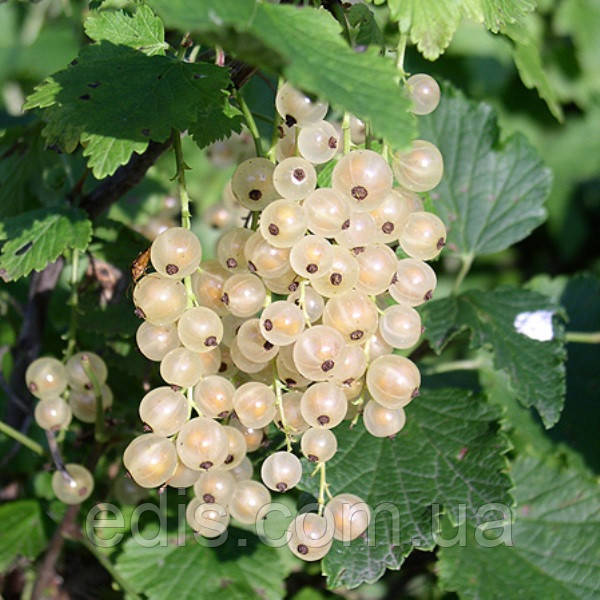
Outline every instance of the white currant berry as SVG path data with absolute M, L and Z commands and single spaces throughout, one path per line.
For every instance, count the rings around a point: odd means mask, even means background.
M 411 360 L 402 356 L 389 354 L 379 357 L 370 364 L 366 377 L 367 387 L 373 399 L 385 407 L 392 409 L 403 407 L 418 395 L 421 381 L 419 370 Z
M 440 101 L 440 88 L 437 82 L 430 75 L 420 73 L 410 76 L 406 82 L 406 86 L 413 104 L 413 112 L 417 115 L 427 115 L 434 111 L 437 107 Z
M 320 164 L 325 163 L 332 159 L 338 152 L 340 143 L 340 137 L 335 127 L 330 123 L 326 121 L 320 121 L 311 125 L 301 128 L 298 135 L 298 150 L 303 157 L 308 161 L 315 164 Z
M 139 280 L 133 291 L 133 300 L 136 307 L 136 314 L 154 325 L 168 325 L 177 321 L 187 306 L 187 295 L 184 285 L 180 281 L 166 278 L 158 273 L 152 273 Z
M 402 187 L 415 192 L 425 192 L 433 189 L 439 184 L 442 178 L 444 168 L 442 155 L 437 147 L 429 142 L 422 140 L 414 140 L 409 151 L 400 151 L 394 154 L 392 161 L 392 168 L 397 181 Z
M 30 363 L 26 371 L 25 378 L 26 383 L 29 390 L 33 395 L 40 399 L 56 397 L 63 393 L 67 385 L 67 372 L 64 365 L 59 361 L 52 357 L 44 357 L 37 359 Z M 82 381 L 82 378 L 77 379 Z
M 142 422 L 149 426 L 154 433 L 167 437 L 176 434 L 188 419 L 188 402 L 184 395 L 167 386 L 163 386 L 154 389 L 146 394 L 140 403 L 139 410 L 139 414 Z
M 426 263 L 416 259 L 406 258 L 398 261 L 397 266 L 396 275 L 389 289 L 389 292 L 393 299 L 400 303 L 406 303 L 412 306 L 417 306 L 431 299 L 437 284 L 437 279 L 434 270 Z
M 334 528 L 333 523 L 333 519 L 327 515 L 322 516 L 315 513 L 304 513 L 297 516 L 290 524 L 287 531 L 288 546 L 292 553 L 303 560 L 308 561 L 314 561 L 323 558 L 329 551 L 332 545 Z
M 390 409 L 373 400 L 370 400 L 365 406 L 363 413 L 363 422 L 367 431 L 372 435 L 376 437 L 388 437 L 396 434 L 405 426 L 406 417 L 403 408 Z
M 317 176 L 314 166 L 308 161 L 299 157 L 290 157 L 280 162 L 275 168 L 273 175 L 273 183 L 275 188 L 282 198 L 290 200 L 301 200 L 307 197 L 311 192 L 315 190 L 317 182 Z
M 74 463 L 70 463 L 65 465 L 66 474 L 62 471 L 55 471 L 52 477 L 52 489 L 57 498 L 63 503 L 71 505 L 79 504 L 86 500 L 91 494 L 94 488 L 94 481 L 91 473 L 84 466 Z
M 163 232 L 156 237 L 151 246 L 151 263 L 158 273 L 167 278 L 180 279 L 193 273 L 199 266 L 202 255 L 201 245 L 196 235 L 189 230 L 181 227 L 173 227 Z
M 234 172 L 232 179 L 232 191 L 242 206 L 254 211 L 264 209 L 267 205 L 279 196 L 273 184 L 273 174 L 275 167 L 268 159 L 258 157 L 249 159 L 241 163 Z
M 278 89 L 275 100 L 276 109 L 288 127 L 296 125 L 302 127 L 316 123 L 322 120 L 325 116 L 328 110 L 328 104 L 325 102 L 311 100 L 311 98 L 302 92 L 296 89 L 290 83 L 285 83 Z
M 177 328 L 174 324 L 164 325 L 154 325 L 148 322 L 143 322 L 138 328 L 136 334 L 136 342 L 141 353 L 150 360 L 155 361 L 160 361 L 169 351 L 174 349 L 180 345 L 179 338 L 177 334 Z
M 290 452 L 280 451 L 269 455 L 262 464 L 261 471 L 261 478 L 264 484 L 271 490 L 281 492 L 285 492 L 295 487 L 300 481 L 302 474 L 302 466 L 300 460 Z
M 440 253 L 446 242 L 446 229 L 441 219 L 432 213 L 423 211 L 410 214 L 400 234 L 399 239 L 400 246 L 410 257 L 422 260 L 430 260 L 436 257 Z
M 332 173 L 332 187 L 344 195 L 354 211 L 361 212 L 373 210 L 383 201 L 385 197 L 392 190 L 393 176 L 392 171 L 384 158 L 372 150 L 356 150 L 345 155 L 336 165 Z

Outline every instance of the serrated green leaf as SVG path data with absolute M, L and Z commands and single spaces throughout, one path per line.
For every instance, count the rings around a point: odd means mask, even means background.
M 186 536 L 184 545 L 178 546 L 176 537 L 165 546 L 144 547 L 132 539 L 126 542 L 117 560 L 117 569 L 134 587 L 152 600 L 176 597 L 181 600 L 194 600 L 215 595 L 229 597 L 230 589 L 235 598 L 277 600 L 284 596 L 283 580 L 288 572 L 275 549 L 264 544 L 253 534 L 229 526 L 227 542 L 212 548 L 196 541 L 191 534 Z
M 409 34 L 412 41 L 426 58 L 434 60 L 447 48 L 463 16 L 483 24 L 493 32 L 498 32 L 502 26 L 516 22 L 535 8 L 535 2 L 531 0 L 387 0 L 392 18 L 397 21 L 401 32 Z
M 438 354 L 454 336 L 465 330 L 471 330 L 471 348 L 491 348 L 494 355 L 494 366 L 507 372 L 517 396 L 523 405 L 535 407 L 548 429 L 558 421 L 564 404 L 565 388 L 565 364 L 566 356 L 562 326 L 552 319 L 560 310 L 559 306 L 545 297 L 532 291 L 504 287 L 488 292 L 473 290 L 460 295 L 431 302 L 423 306 L 421 312 L 425 328 L 424 335 Z
M 6 503 L 0 507 L 0 521 L 2 525 L 2 536 L 0 536 L 0 572 L 6 572 L 13 560 L 18 556 L 24 556 L 33 560 L 44 548 L 46 544 L 46 538 L 42 521 L 42 514 L 39 503 L 34 500 L 21 500 Z
M 348 546 L 336 541 L 322 563 L 329 585 L 355 587 L 364 582 L 373 582 L 382 576 L 386 568 L 398 569 L 412 548 L 433 548 L 432 504 L 442 505 L 455 522 L 462 517 L 460 505 L 464 506 L 465 516 L 470 522 L 477 523 L 482 519 L 481 506 L 493 502 L 512 504 L 508 490 L 512 484 L 505 473 L 504 453 L 508 448 L 507 440 L 497 431 L 496 420 L 501 414 L 498 408 L 464 390 L 441 389 L 425 391 L 406 408 L 407 421 L 403 430 L 392 439 L 372 437 L 361 424 L 351 430 L 346 423 L 335 429 L 339 451 L 326 465 L 327 482 L 333 495 L 345 492 L 357 494 L 367 501 L 373 513 L 374 528 L 370 539 L 359 537 Z M 309 464 L 300 487 L 316 495 L 320 484 L 308 475 L 312 469 Z
M 473 530 L 468 528 L 467 545 L 456 544 L 440 550 L 438 568 L 441 584 L 444 589 L 458 592 L 461 598 L 483 600 L 506 598 L 589 599 L 598 597 L 600 590 L 600 488 L 592 478 L 573 469 L 565 469 L 533 457 L 524 456 L 517 459 L 511 470 L 515 483 L 514 491 L 517 508 L 511 530 L 512 546 L 502 544 L 489 547 L 477 543 L 473 536 Z
M 468 101 L 460 92 L 448 85 L 443 85 L 441 104 L 432 114 L 419 118 L 421 137 L 433 143 L 440 149 L 444 159 L 444 176 L 441 182 L 431 193 L 437 211 L 448 228 L 448 248 L 452 251 L 471 256 L 494 253 L 506 248 L 525 237 L 547 217 L 543 205 L 549 193 L 552 179 L 550 170 L 545 167 L 536 151 L 521 134 L 513 135 L 500 145 L 496 114 L 488 104 Z
M 49 143 L 58 142 L 71 152 L 80 140 L 86 145 L 84 152 L 95 177 L 101 178 L 111 174 L 122 164 L 126 163 L 133 152 L 143 152 L 149 140 L 164 141 L 169 137 L 173 128 L 184 130 L 196 123 L 209 129 L 216 125 L 202 121 L 206 106 L 223 106 L 222 90 L 229 84 L 228 70 L 206 63 L 185 63 L 166 56 L 148 56 L 133 49 L 103 41 L 82 49 L 78 59 L 68 69 L 58 72 L 44 82 L 28 98 L 24 108 L 43 108 L 46 123 L 44 134 Z
M 529 89 L 536 88 L 540 96 L 546 103 L 549 109 L 558 121 L 562 122 L 565 118 L 557 95 L 543 67 L 538 41 L 533 38 L 526 28 L 513 25 L 506 25 L 501 31 L 514 41 L 513 58 L 523 83 Z
M 132 16 L 122 11 L 115 11 L 105 10 L 91 13 L 84 22 L 85 33 L 96 42 L 104 40 L 119 45 L 124 45 L 141 51 L 148 55 L 164 54 L 168 46 L 164 39 L 164 28 L 161 20 L 155 16 L 151 9 L 144 5 L 139 5 Z
M 14 280 L 27 275 L 33 270 L 40 271 L 68 249 L 85 250 L 90 240 L 92 229 L 91 223 L 83 211 L 72 209 L 43 209 L 26 212 L 18 216 L 6 219 L 0 222 L 0 240 L 6 240 L 0 250 L 0 276 L 6 281 Z
M 347 19 L 351 26 L 358 28 L 355 39 L 355 43 L 359 45 L 363 45 L 367 46 L 373 44 L 382 45 L 384 41 L 383 35 L 370 9 L 364 4 L 354 4 L 347 13 Z
M 233 133 L 241 133 L 244 122 L 242 114 L 238 109 L 231 105 L 228 99 L 225 96 L 222 104 L 213 104 L 204 106 L 199 110 L 197 122 L 188 129 L 188 133 L 192 136 L 199 148 L 203 148 L 219 140 L 224 139 Z
M 281 72 L 293 84 L 308 92 L 321 96 L 337 108 L 351 112 L 363 120 L 371 122 L 375 135 L 385 138 L 394 148 L 405 147 L 414 136 L 414 119 L 409 110 L 411 105 L 398 84 L 398 73 L 392 61 L 380 56 L 376 47 L 361 53 L 353 52 L 341 37 L 341 27 L 329 12 L 308 7 L 298 7 L 258 2 L 254 0 L 213 0 L 199 3 L 194 0 L 151 0 L 150 4 L 163 19 L 167 26 L 197 33 L 202 39 L 217 43 L 252 64 Z

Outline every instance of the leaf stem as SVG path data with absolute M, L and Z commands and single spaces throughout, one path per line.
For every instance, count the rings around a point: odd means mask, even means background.
M 89 540 L 85 534 L 83 534 L 79 540 L 82 544 L 98 561 L 110 575 L 113 579 L 122 589 L 130 599 L 136 600 L 140 600 L 140 597 L 134 588 L 130 586 L 125 577 L 124 579 L 111 562 L 108 557 L 104 554 Z
M 25 446 L 37 454 L 43 456 L 45 452 L 42 446 L 24 434 L 7 424 L 0 420 L 0 432 L 12 438 L 21 444 Z
M 104 410 L 102 398 L 102 391 L 98 380 L 92 368 L 88 357 L 85 355 L 81 357 L 81 364 L 87 376 L 92 383 L 96 404 L 95 433 L 95 439 L 99 442 L 103 442 L 107 440 L 105 428 Z
M 457 294 L 463 281 L 470 270 L 473 263 L 474 258 L 474 254 L 466 254 L 461 256 L 461 267 L 459 271 L 456 279 L 453 285 L 452 292 L 453 296 Z
M 600 331 L 595 332 L 566 332 L 565 338 L 567 342 L 577 343 L 596 344 L 600 343 Z
M 342 126 L 343 140 L 343 153 L 347 155 L 350 151 L 351 145 L 350 112 L 345 112 L 343 116 Z
M 400 74 L 402 80 L 404 81 L 407 74 L 404 69 L 404 63 L 405 55 L 407 40 L 407 34 L 401 32 L 397 46 L 397 50 L 396 67 Z
M 421 367 L 423 374 L 427 374 L 427 375 L 443 373 L 459 370 L 476 370 L 486 365 L 483 360 L 479 358 L 476 359 L 469 359 L 446 362 L 435 365 Z
M 236 89 L 234 93 L 236 99 L 242 112 L 244 119 L 254 141 L 256 155 L 260 157 L 263 156 L 262 142 L 254 117 L 240 91 Z

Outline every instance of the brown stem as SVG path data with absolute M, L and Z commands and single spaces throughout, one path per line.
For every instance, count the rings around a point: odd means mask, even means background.
M 43 560 L 38 570 L 38 575 L 35 582 L 31 596 L 31 600 L 37 600 L 46 597 L 45 591 L 51 584 L 56 574 L 55 570 L 55 566 L 61 552 L 65 540 L 65 536 L 75 527 L 75 522 L 81 505 L 71 505 L 68 508 L 61 522 L 55 531 L 52 537 Z

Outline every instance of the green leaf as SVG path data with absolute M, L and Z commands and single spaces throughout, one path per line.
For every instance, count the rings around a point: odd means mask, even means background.
M 0 520 L 3 530 L 0 539 L 0 571 L 5 573 L 12 562 L 18 556 L 23 556 L 33 560 L 43 550 L 46 544 L 46 538 L 42 518 L 42 514 L 39 503 L 34 500 L 22 500 L 5 503 L 0 507 Z
M 133 152 L 143 153 L 149 140 L 166 141 L 173 129 L 184 130 L 191 126 L 212 128 L 220 125 L 205 122 L 207 105 L 223 106 L 222 90 L 229 84 L 228 71 L 211 64 L 201 63 L 185 63 L 166 56 L 148 56 L 133 49 L 103 41 L 82 49 L 78 59 L 68 68 L 55 74 L 43 83 L 28 97 L 25 108 L 43 108 L 46 124 L 44 134 L 49 143 L 59 143 L 68 151 L 72 151 L 80 140 L 85 146 L 84 155 L 90 158 L 88 163 L 96 179 L 112 174 L 121 165 L 128 161 Z M 229 131 L 220 131 L 225 136 Z
M 545 220 L 546 214 L 543 205 L 551 186 L 551 173 L 543 164 L 538 154 L 521 133 L 512 136 L 500 144 L 496 115 L 490 105 L 468 101 L 460 92 L 448 85 L 443 85 L 441 105 L 431 114 L 420 118 L 419 123 L 422 137 L 438 146 L 444 158 L 444 178 L 431 194 L 438 213 L 448 228 L 448 249 L 464 255 L 477 255 L 490 254 L 504 249 L 525 237 Z
M 104 40 L 114 44 L 123 45 L 139 50 L 150 56 L 157 54 L 164 54 L 169 45 L 164 41 L 164 28 L 161 20 L 155 16 L 149 7 L 142 5 L 137 7 L 133 17 L 122 11 L 111 11 L 107 10 L 96 12 L 92 12 L 84 22 L 85 33 L 96 42 Z
M 511 470 L 515 483 L 514 493 L 517 507 L 511 530 L 512 546 L 503 544 L 485 546 L 474 539 L 473 530 L 469 526 L 466 545 L 456 544 L 440 549 L 438 568 L 441 584 L 444 589 L 458 592 L 462 599 L 490 600 L 500 598 L 540 598 L 557 599 L 596 598 L 600 592 L 600 488 L 592 478 L 573 469 L 565 469 L 537 458 L 522 456 L 517 459 Z
M 481 506 L 493 502 L 511 504 L 509 490 L 511 483 L 505 472 L 504 452 L 509 448 L 505 437 L 497 431 L 496 421 L 501 413 L 499 409 L 463 390 L 444 389 L 425 391 L 406 408 L 407 421 L 403 430 L 392 439 L 372 437 L 360 424 L 351 430 L 346 423 L 335 429 L 339 451 L 326 465 L 327 482 L 333 495 L 345 492 L 357 494 L 367 501 L 373 512 L 373 529 L 367 538 L 359 537 L 348 546 L 336 541 L 322 564 L 330 586 L 356 587 L 363 582 L 374 582 L 382 576 L 386 568 L 399 569 L 405 556 L 415 547 L 431 549 L 434 545 L 433 504 L 442 505 L 454 522 L 465 516 L 472 524 L 482 520 Z M 306 474 L 301 483 L 302 487 L 316 496 L 319 482 Z M 461 515 L 461 505 L 466 510 L 465 515 Z
M 254 534 L 229 526 L 227 541 L 214 547 L 206 546 L 206 540 L 197 542 L 192 535 L 186 536 L 184 545 L 177 545 L 177 535 L 165 545 L 144 547 L 133 539 L 127 541 L 117 560 L 117 569 L 138 591 L 143 592 L 151 600 L 161 600 L 165 598 L 177 598 L 181 600 L 193 600 L 215 596 L 230 597 L 230 591 L 234 598 L 276 600 L 284 596 L 284 579 L 288 571 L 278 555 L 277 550 L 264 544 Z
M 227 97 L 224 95 L 223 104 L 211 104 L 200 108 L 198 115 L 198 121 L 189 128 L 188 131 L 200 149 L 203 148 L 217 141 L 225 138 L 234 132 L 241 133 L 244 122 L 242 114 L 238 109 L 231 105 Z
M 280 72 L 293 84 L 328 101 L 337 108 L 348 111 L 365 121 L 371 121 L 375 135 L 385 138 L 394 148 L 405 147 L 414 136 L 414 118 L 409 111 L 411 105 L 398 84 L 398 73 L 392 61 L 380 56 L 376 48 L 370 48 L 362 53 L 354 52 L 340 36 L 341 28 L 329 12 L 308 7 L 303 8 L 259 2 L 255 0 L 212 0 L 199 3 L 194 0 L 150 0 L 150 4 L 163 19 L 167 27 L 196 32 L 205 41 L 219 44 L 251 64 Z
M 363 45 L 367 46 L 372 44 L 381 46 L 384 42 L 384 37 L 370 9 L 364 4 L 354 4 L 347 13 L 347 19 L 351 26 L 358 28 L 355 39 L 356 45 Z
M 525 28 L 512 25 L 508 25 L 503 28 L 502 32 L 512 39 L 514 43 L 513 52 L 513 58 L 523 83 L 529 89 L 536 88 L 540 96 L 546 103 L 551 112 L 559 122 L 563 122 L 564 116 L 557 94 L 550 81 L 543 66 L 540 51 L 540 44 Z
M 91 223 L 84 212 L 78 209 L 42 209 L 27 212 L 0 222 L 0 240 L 5 240 L 0 252 L 0 276 L 6 281 L 14 280 L 27 275 L 33 270 L 39 271 L 45 268 L 47 264 L 54 261 L 64 252 L 69 249 L 85 250 L 90 240 L 92 230 Z
M 426 58 L 434 60 L 447 48 L 463 16 L 483 24 L 493 32 L 498 32 L 503 25 L 517 22 L 524 16 L 535 8 L 535 2 L 531 0 L 388 0 L 391 15 L 394 20 L 398 21 L 401 33 L 409 34 L 412 41 Z
M 549 428 L 557 422 L 564 404 L 565 388 L 565 352 L 562 326 L 553 317 L 560 309 L 558 305 L 541 295 L 531 291 L 504 287 L 488 292 L 473 290 L 460 295 L 431 302 L 423 306 L 422 315 L 425 327 L 425 337 L 438 354 L 460 331 L 471 330 L 471 348 L 490 347 L 494 355 L 494 366 L 505 371 L 520 402 L 526 406 L 534 406 L 542 418 L 545 426 Z

